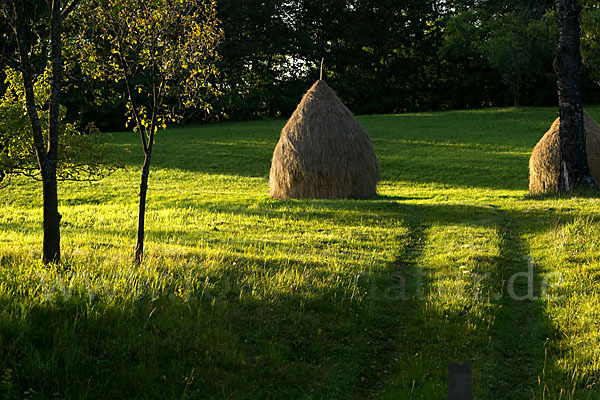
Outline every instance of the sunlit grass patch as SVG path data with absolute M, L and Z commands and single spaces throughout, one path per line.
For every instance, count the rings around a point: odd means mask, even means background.
M 382 180 L 377 198 L 366 200 L 272 200 L 267 197 L 270 160 L 283 120 L 189 126 L 171 129 L 159 136 L 150 181 L 147 210 L 145 263 L 137 267 L 133 262 L 140 158 L 136 136 L 129 133 L 113 134 L 118 147 L 132 149 L 126 166 L 101 182 L 60 184 L 63 262 L 58 266 L 41 265 L 41 193 L 38 183 L 18 179 L 0 193 L 0 393 L 5 397 L 115 398 L 347 398 L 444 399 L 448 361 L 471 361 L 475 398 L 500 399 L 551 397 L 597 398 L 598 362 L 597 340 L 599 213 L 594 197 L 551 197 L 532 199 L 527 196 L 527 164 L 529 152 L 556 116 L 554 109 L 511 109 L 358 117 L 371 136 L 381 164 Z
M 596 398 L 600 376 L 600 315 L 598 311 L 600 306 L 600 258 L 598 251 L 600 244 L 600 227 L 598 220 L 582 214 L 563 220 L 556 221 L 555 226 L 541 238 L 548 243 L 547 247 L 539 250 L 536 255 L 540 266 L 546 274 L 549 285 L 546 301 L 546 309 L 555 329 L 554 335 L 549 340 L 547 344 L 549 359 L 546 375 L 540 386 L 551 392 L 564 392 L 564 398 Z

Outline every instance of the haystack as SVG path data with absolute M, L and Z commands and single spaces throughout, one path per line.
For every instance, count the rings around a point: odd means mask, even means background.
M 530 174 L 529 193 L 533 196 L 547 193 L 558 192 L 560 169 L 559 146 L 559 133 L 560 121 L 558 117 L 549 129 L 534 148 L 530 159 L 529 166 Z M 586 113 L 584 113 L 584 124 L 587 135 L 586 138 L 586 145 L 589 169 L 596 182 L 600 182 L 600 126 Z
M 376 195 L 376 186 L 379 179 L 378 163 L 369 136 L 347 107 L 341 101 L 333 90 L 322 80 L 318 80 L 308 91 L 282 130 L 279 141 L 274 151 L 270 173 L 270 196 L 277 199 L 296 198 L 368 198 Z

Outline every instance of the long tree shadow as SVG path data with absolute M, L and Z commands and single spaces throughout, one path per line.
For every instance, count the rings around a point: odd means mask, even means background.
M 188 396 L 198 398 L 362 398 L 385 387 L 390 370 L 397 383 L 387 390 L 397 398 L 437 398 L 444 391 L 447 362 L 459 360 L 472 360 L 476 393 L 480 398 L 511 399 L 525 398 L 542 368 L 546 321 L 537 301 L 510 299 L 505 290 L 512 274 L 527 271 L 527 247 L 520 238 L 515 216 L 490 207 L 411 204 L 389 199 L 370 200 L 265 202 L 253 208 L 233 203 L 223 203 L 210 210 L 247 218 L 259 215 L 265 221 L 285 217 L 292 221 L 291 234 L 300 222 L 372 229 L 390 219 L 400 220 L 407 231 L 395 238 L 398 255 L 394 262 L 371 268 L 335 268 L 330 261 L 309 261 L 300 254 L 289 254 L 284 260 L 258 254 L 250 258 L 242 252 L 243 247 L 265 245 L 261 238 L 249 238 L 241 248 L 214 259 L 189 255 L 145 271 L 87 271 L 90 276 L 76 275 L 80 286 L 66 299 L 60 295 L 45 297 L 41 279 L 32 272 L 25 281 L 12 267 L 3 271 L 3 282 L 21 295 L 0 298 L 0 373 L 13 370 L 10 397 L 18 398 L 31 388 L 44 396 L 156 398 Z M 460 306 L 439 299 L 444 296 L 440 272 L 427 259 L 433 228 L 454 225 L 479 227 L 499 234 L 498 254 L 472 254 L 472 271 L 462 290 L 477 297 Z M 156 228 L 147 232 L 149 241 L 161 241 L 165 233 L 191 249 L 198 242 L 198 232 Z M 221 248 L 231 245 L 227 236 L 203 231 L 210 247 Z M 328 251 L 328 242 L 308 243 L 316 253 Z M 516 280 L 515 293 L 527 293 L 527 285 Z M 63 282 L 72 282 L 75 271 L 65 271 Z M 153 290 L 136 292 L 138 285 Z M 3 266 L 10 266 L 10 260 L 2 259 Z M 25 297 L 30 305 L 22 308 Z
M 473 254 L 474 266 L 469 280 L 460 288 L 470 299 L 463 299 L 463 306 L 456 307 L 453 290 L 439 286 L 439 282 L 451 283 L 430 266 L 423 265 L 422 249 L 410 254 L 402 254 L 397 264 L 410 266 L 402 274 L 402 286 L 406 281 L 415 280 L 410 288 L 413 295 L 409 300 L 398 303 L 399 323 L 403 325 L 398 343 L 398 368 L 386 398 L 394 399 L 413 398 L 434 398 L 444 391 L 447 363 L 454 361 L 472 361 L 475 398 L 518 399 L 529 397 L 532 389 L 537 386 L 537 378 L 542 375 L 544 363 L 544 345 L 549 325 L 538 297 L 540 280 L 535 270 L 529 270 L 527 246 L 519 236 L 519 228 L 514 217 L 500 210 L 467 206 L 404 206 L 405 213 L 414 216 L 416 228 L 422 226 L 462 224 L 496 230 L 500 238 L 498 253 L 493 256 Z M 414 229 L 419 241 L 423 240 L 423 229 Z M 530 285 L 537 288 L 529 298 Z M 427 332 L 433 336 L 424 337 L 422 332 Z M 459 280 L 462 271 L 457 271 Z
M 490 359 L 495 359 L 498 365 L 485 364 L 484 375 L 488 384 L 487 392 L 491 398 L 521 399 L 528 396 L 537 387 L 538 379 L 542 376 L 545 359 L 545 342 L 551 330 L 549 321 L 545 313 L 541 297 L 541 280 L 529 254 L 528 246 L 522 238 L 519 220 L 506 213 L 500 213 L 498 229 L 502 244 L 496 265 L 497 269 L 493 273 L 495 281 L 501 282 L 499 295 L 501 296 L 492 335 Z
M 541 210 L 511 214 L 497 208 L 453 205 L 438 205 L 406 204 L 385 198 L 371 201 L 310 201 L 266 202 L 259 208 L 248 209 L 241 204 L 220 204 L 218 211 L 247 217 L 261 214 L 271 218 L 293 215 L 295 220 L 317 220 L 332 224 L 360 224 L 365 227 L 377 225 L 379 220 L 368 216 L 383 218 L 402 218 L 409 231 L 399 238 L 401 251 L 386 275 L 371 275 L 369 300 L 376 309 L 379 317 L 372 321 L 376 332 L 388 341 L 387 345 L 374 346 L 370 358 L 372 367 L 363 372 L 364 385 L 356 387 L 359 393 L 381 386 L 383 381 L 382 372 L 393 368 L 391 364 L 400 363 L 402 372 L 412 377 L 407 386 L 398 387 L 395 395 L 421 392 L 425 397 L 438 395 L 445 382 L 445 367 L 448 362 L 464 359 L 473 361 L 477 394 L 488 398 L 517 399 L 527 396 L 541 374 L 544 361 L 544 346 L 548 325 L 539 298 L 540 279 L 535 270 L 529 270 L 527 244 L 521 239 L 519 222 L 527 218 L 536 219 L 547 215 Z M 444 289 L 435 283 L 441 279 L 434 267 L 421 264 L 429 227 L 456 224 L 484 228 L 496 232 L 499 238 L 497 255 L 473 254 L 474 267 L 468 285 L 469 295 L 478 296 L 461 308 L 444 308 L 444 303 L 434 304 Z M 394 361 L 393 346 L 400 349 L 399 361 Z M 528 297 L 529 284 L 536 290 L 532 299 Z M 435 337 L 422 337 L 423 332 L 435 333 Z M 345 210 L 343 219 L 335 215 Z M 465 341 L 456 338 L 471 338 Z
M 357 387 L 356 393 L 358 398 L 364 398 L 385 388 L 390 372 L 397 368 L 399 348 L 405 348 L 408 339 L 405 334 L 407 325 L 415 322 L 414 308 L 407 312 L 404 307 L 417 304 L 427 291 L 429 277 L 418 264 L 419 259 L 426 243 L 426 238 L 425 234 L 427 226 L 419 224 L 419 221 L 410 215 L 405 215 L 405 222 L 408 228 L 407 232 L 398 238 L 401 243 L 400 253 L 389 269 L 387 274 L 383 274 L 370 282 L 368 301 L 378 309 L 379 317 L 374 321 L 375 327 L 381 346 L 374 346 L 369 357 L 371 367 L 364 372 L 365 384 Z

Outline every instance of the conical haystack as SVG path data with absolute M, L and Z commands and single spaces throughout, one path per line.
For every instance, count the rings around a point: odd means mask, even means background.
M 559 133 L 560 121 L 558 117 L 551 127 L 533 149 L 529 164 L 530 175 L 529 188 L 530 195 L 534 196 L 558 191 L 560 168 L 559 145 Z M 586 113 L 584 113 L 584 124 L 587 135 L 586 138 L 586 144 L 588 163 L 591 174 L 596 181 L 600 183 L 600 126 Z
M 333 90 L 322 80 L 318 80 L 308 91 L 282 130 L 279 141 L 274 151 L 270 173 L 270 196 L 277 199 L 296 198 L 340 198 L 345 197 L 366 198 L 375 196 L 379 173 L 378 163 L 369 136 L 347 107 L 341 101 Z

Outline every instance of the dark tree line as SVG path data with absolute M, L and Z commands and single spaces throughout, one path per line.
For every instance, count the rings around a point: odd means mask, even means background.
M 302 0 L 292 1 L 222 0 L 219 4 L 226 40 L 221 47 L 220 82 L 222 94 L 215 102 L 215 108 L 236 118 L 289 115 L 295 106 L 301 93 L 318 77 L 318 63 L 324 56 L 326 78 L 355 113 L 380 113 L 519 105 L 530 106 L 553 105 L 557 102 L 556 81 L 553 65 L 558 36 L 553 0 L 506 1 L 486 0 Z M 596 1 L 588 1 L 583 12 L 586 39 L 582 44 L 585 56 L 582 79 L 585 102 L 597 102 L 600 98 L 598 79 L 600 67 L 595 35 L 599 20 Z
M 205 111 L 188 113 L 186 119 L 224 118 L 243 119 L 290 115 L 300 96 L 318 76 L 320 59 L 325 58 L 325 77 L 355 113 L 382 113 L 520 105 L 527 106 L 555 105 L 557 100 L 553 61 L 559 36 L 553 0 L 221 0 L 216 2 L 225 37 L 219 48 L 218 76 L 212 82 L 221 94 L 211 99 L 214 109 L 209 116 Z M 72 120 L 95 121 L 100 128 L 117 129 L 123 127 L 126 101 L 122 82 L 90 82 L 76 70 L 66 71 L 67 88 L 62 99 Z M 582 1 L 583 54 L 582 81 L 584 101 L 593 104 L 600 100 L 600 12 L 597 0 Z M 12 49 L 0 48 L 4 54 Z

